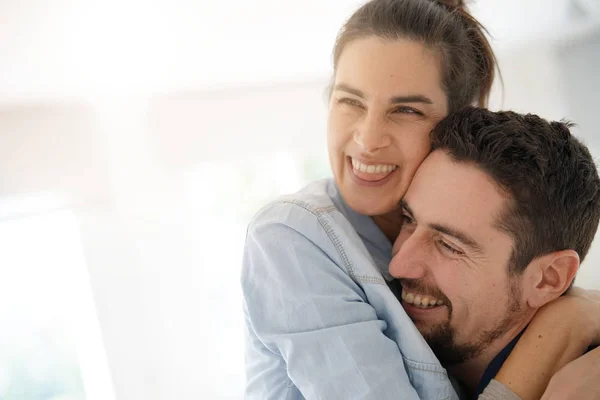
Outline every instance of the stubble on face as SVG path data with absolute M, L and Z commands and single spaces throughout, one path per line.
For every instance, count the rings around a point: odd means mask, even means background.
M 492 327 L 483 331 L 475 338 L 466 342 L 459 342 L 457 327 L 452 326 L 452 304 L 440 289 L 424 285 L 420 282 L 415 280 L 408 280 L 402 283 L 405 287 L 425 293 L 434 294 L 445 301 L 448 308 L 448 319 L 432 327 L 428 328 L 416 324 L 425 339 L 440 361 L 445 366 L 452 366 L 461 364 L 478 356 L 496 340 L 509 331 L 515 324 L 521 311 L 521 306 L 519 302 L 521 292 L 518 283 L 511 281 L 508 289 L 509 293 L 505 315 Z

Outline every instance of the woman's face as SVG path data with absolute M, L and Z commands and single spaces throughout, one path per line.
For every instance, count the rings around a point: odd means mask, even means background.
M 348 42 L 339 59 L 329 106 L 328 131 L 328 150 L 334 177 L 343 197 L 352 209 L 359 213 L 372 216 L 385 214 L 396 209 L 418 167 L 430 150 L 429 134 L 438 121 L 447 114 L 447 98 L 441 84 L 440 61 L 435 53 L 420 43 L 408 40 L 386 40 L 374 36 Z

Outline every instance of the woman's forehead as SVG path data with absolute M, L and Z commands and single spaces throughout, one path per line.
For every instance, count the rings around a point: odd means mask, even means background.
M 398 95 L 419 94 L 429 97 L 445 97 L 442 87 L 439 56 L 434 52 L 419 42 L 406 39 L 390 40 L 380 38 L 375 35 L 350 42 L 343 51 L 338 62 L 335 80 L 336 84 L 341 83 L 361 91 L 367 96 L 373 92 L 383 95 Z

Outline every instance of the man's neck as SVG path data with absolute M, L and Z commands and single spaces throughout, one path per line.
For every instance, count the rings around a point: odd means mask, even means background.
M 455 377 L 459 379 L 465 386 L 469 393 L 474 393 L 486 370 L 494 358 L 525 328 L 532 318 L 532 316 L 516 324 L 510 330 L 487 346 L 481 354 L 463 363 L 447 367 L 448 371 Z

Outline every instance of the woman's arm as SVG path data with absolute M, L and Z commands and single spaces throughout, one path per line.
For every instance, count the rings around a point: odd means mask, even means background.
M 547 388 L 548 384 L 555 373 L 568 363 L 581 356 L 591 344 L 596 344 L 600 338 L 600 293 L 574 288 L 570 293 L 546 305 L 539 310 L 501 369 L 495 379 L 503 384 L 524 400 L 539 399 Z M 597 385 L 600 390 L 600 380 Z
M 252 223 L 247 234 L 243 261 L 242 284 L 245 307 L 247 336 L 247 398 L 266 399 L 288 398 L 297 390 L 307 399 L 346 399 L 355 398 L 379 400 L 390 399 L 418 399 L 417 393 L 410 383 L 401 354 L 396 343 L 385 336 L 386 323 L 378 318 L 373 307 L 367 302 L 363 290 L 347 273 L 332 240 L 315 215 L 301 207 L 285 204 L 273 206 Z
M 598 347 L 568 364 L 552 377 L 548 386 L 541 400 L 595 400 L 600 399 L 600 347 Z

